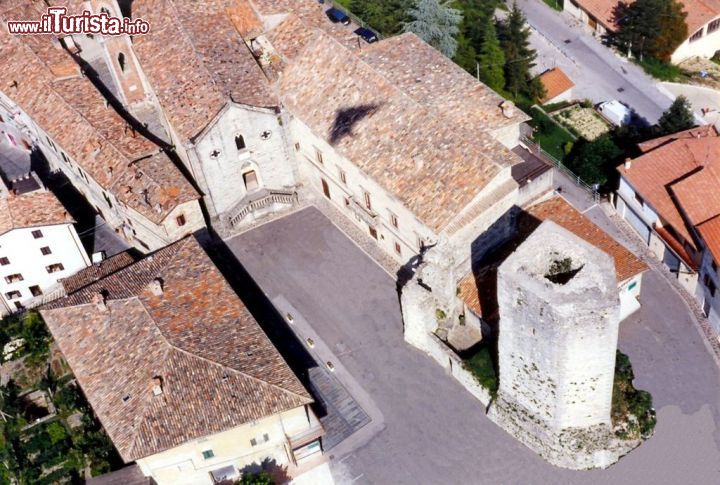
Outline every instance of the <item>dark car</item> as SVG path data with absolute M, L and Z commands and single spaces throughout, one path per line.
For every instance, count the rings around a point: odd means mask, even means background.
M 363 39 L 368 43 L 373 43 L 379 40 L 376 33 L 369 29 L 364 27 L 361 27 L 354 31 L 354 33 Z
M 351 21 L 347 14 L 341 10 L 334 7 L 327 10 L 326 14 L 330 20 L 334 23 L 340 23 L 344 25 L 350 25 Z

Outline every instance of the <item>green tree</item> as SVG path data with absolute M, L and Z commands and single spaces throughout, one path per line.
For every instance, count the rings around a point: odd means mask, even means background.
M 401 32 L 403 23 L 408 20 L 406 11 L 413 5 L 413 0 L 350 0 L 347 4 L 348 8 L 370 26 L 384 36 L 391 36 Z
M 411 20 L 404 23 L 403 28 L 404 32 L 413 32 L 429 44 L 436 48 L 447 57 L 453 58 L 457 50 L 458 44 L 456 38 L 459 32 L 459 26 L 462 21 L 462 12 L 449 6 L 449 1 L 431 0 L 417 0 L 413 7 L 408 10 L 408 15 Z
M 608 182 L 608 175 L 615 165 L 617 160 L 623 152 L 612 140 L 609 135 L 605 134 L 590 142 L 583 141 L 576 143 L 572 153 L 567 163 L 568 168 L 585 182 L 589 184 L 596 184 L 603 185 Z
M 631 3 L 620 3 L 614 13 L 618 27 L 617 32 L 611 36 L 616 44 L 638 57 L 642 60 L 646 56 L 665 61 L 669 61 L 671 55 L 675 50 L 688 36 L 688 28 L 685 20 L 687 15 L 681 2 L 677 0 L 638 0 Z
M 244 473 L 240 480 L 236 481 L 236 485 L 274 485 L 275 483 L 272 477 L 268 472 L 263 471 L 256 473 Z
M 49 424 L 47 428 L 47 432 L 49 436 L 51 443 L 54 445 L 59 442 L 64 440 L 67 436 L 67 433 L 63 425 L 56 421 Z
M 696 125 L 691 105 L 687 98 L 681 95 L 676 98 L 668 109 L 666 110 L 658 121 L 655 133 L 657 136 L 661 136 L 678 132 L 691 128 Z
M 526 24 L 526 18 L 515 2 L 512 8 L 505 20 L 497 24 L 497 32 L 500 43 L 504 51 L 506 60 L 504 72 L 506 89 L 516 98 L 522 94 L 534 100 L 543 95 L 543 88 L 539 80 L 533 79 L 530 73 L 537 55 L 535 50 L 530 47 L 529 39 L 530 31 Z
M 504 72 L 505 60 L 505 54 L 497 37 L 493 19 L 488 16 L 484 32 L 484 39 L 479 53 L 480 76 L 484 83 L 496 91 L 502 91 L 505 85 L 505 76 Z

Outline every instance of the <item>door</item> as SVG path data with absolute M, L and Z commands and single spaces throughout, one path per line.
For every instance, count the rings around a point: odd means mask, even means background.
M 326 198 L 331 199 L 330 191 L 329 186 L 326 180 L 325 179 L 321 179 L 323 192 Z
M 249 171 L 243 174 L 244 183 L 246 188 L 247 192 L 252 192 L 258 189 L 259 185 L 256 173 L 253 169 L 253 171 Z
M 666 246 L 664 253 L 663 262 L 668 268 L 671 272 L 675 273 L 679 273 L 680 267 L 680 259 L 670 250 Z

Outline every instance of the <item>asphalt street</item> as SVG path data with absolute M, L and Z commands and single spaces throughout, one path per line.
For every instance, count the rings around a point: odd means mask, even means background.
M 537 69 L 538 73 L 550 68 L 559 67 L 567 74 L 576 85 L 573 89 L 573 97 L 580 99 L 587 98 L 596 103 L 613 99 L 617 99 L 627 104 L 650 123 L 655 123 L 664 110 L 671 104 L 672 100 L 657 88 L 657 82 L 646 74 L 636 65 L 617 55 L 589 33 L 579 21 L 566 13 L 553 10 L 541 0 L 517 0 L 518 5 L 526 15 L 528 23 L 535 31 L 531 38 L 532 45 L 538 52 Z

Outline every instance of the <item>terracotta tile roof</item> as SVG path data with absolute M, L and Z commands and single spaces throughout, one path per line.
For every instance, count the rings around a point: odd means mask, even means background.
M 124 460 L 128 462 L 271 415 L 311 403 L 311 398 L 244 305 L 194 239 L 187 238 L 42 308 L 41 313 L 77 378 L 89 402 Z M 153 391 L 154 377 L 161 378 L 162 392 L 157 396 Z
M 125 251 L 109 258 L 101 262 L 88 267 L 69 277 L 60 280 L 67 294 L 70 294 L 120 270 L 125 268 L 136 262 L 136 258 L 129 252 Z
M 616 275 L 618 283 L 622 282 L 644 271 L 648 268 L 646 264 L 573 207 L 564 199 L 559 196 L 530 207 L 526 213 L 540 221 L 550 220 L 573 233 L 612 257 L 615 263 Z
M 706 220 L 710 212 L 720 213 L 720 198 L 716 197 L 717 190 L 713 189 L 714 174 L 719 171 L 720 137 L 712 136 L 697 138 L 687 138 L 683 136 L 676 140 L 667 141 L 633 160 L 629 169 L 623 165 L 617 168 L 620 173 L 645 200 L 685 241 L 694 246 L 694 242 L 681 208 L 692 218 L 689 222 Z M 703 169 L 707 166 L 716 168 Z
M 34 36 L 12 37 L 0 27 L 0 56 L 3 60 L 3 68 L 0 72 L 0 89 L 11 98 L 77 162 L 98 184 L 154 223 L 161 223 L 177 205 L 200 198 L 198 194 L 165 154 L 128 128 L 125 122 L 104 100 L 87 78 L 80 76 L 57 79 L 42 60 L 55 56 L 71 57 L 63 51 L 54 49 L 50 42 L 27 44 L 25 39 L 34 39 Z M 152 167 L 146 170 L 148 176 L 137 177 L 139 167 L 152 163 Z M 149 157 L 138 161 L 139 157 Z
M 713 125 L 705 125 L 703 126 L 695 127 L 687 130 L 665 136 L 649 140 L 642 143 L 638 144 L 638 148 L 644 153 L 653 150 L 659 146 L 675 140 L 686 139 L 712 137 L 717 137 L 718 133 Z
M 26 228 L 59 224 L 74 222 L 58 199 L 50 192 L 34 192 L 16 196 L 0 197 L 0 234 L 19 228 Z
M 545 96 L 541 100 L 543 103 L 556 97 L 564 93 L 574 87 L 574 84 L 566 74 L 559 68 L 548 69 L 538 77 L 545 88 L 546 92 Z
M 479 82 L 451 60 L 412 33 L 405 33 L 370 45 L 357 53 L 360 58 L 370 65 L 405 94 L 421 105 L 441 112 L 459 124 L 476 124 L 489 132 L 530 119 L 519 109 L 511 119 L 503 115 L 500 106 L 505 100 L 493 90 Z
M 328 3 L 323 4 L 312 0 L 251 0 L 266 27 L 266 33 L 274 48 L 288 61 L 293 59 L 307 44 L 313 37 L 313 33 L 317 30 L 324 32 L 349 49 L 355 50 L 364 47 L 364 41 L 354 34 L 350 27 L 331 22 L 324 12 L 332 6 Z
M 720 262 L 720 216 L 715 216 L 715 217 L 698 226 L 697 229 L 711 254 L 715 262 Z
M 519 212 L 517 217 L 515 234 L 512 239 L 499 247 L 458 281 L 458 296 L 475 313 L 487 321 L 493 321 L 497 316 L 497 269 L 502 263 L 545 220 L 550 220 L 575 234 L 612 257 L 615 263 L 616 277 L 619 284 L 647 270 L 648 266 L 627 249 L 616 241 L 561 197 L 554 197 Z
M 450 85 L 450 79 L 457 79 L 459 86 L 453 98 L 464 90 L 467 78 L 474 79 L 460 70 L 436 74 L 432 81 L 434 86 L 414 91 L 409 88 L 405 70 L 390 78 L 363 58 L 357 57 L 327 35 L 317 32 L 316 37 L 284 72 L 279 82 L 279 89 L 286 107 L 299 119 L 398 199 L 424 223 L 439 233 L 503 168 L 520 162 L 519 158 L 496 141 L 486 132 L 496 118 L 491 115 L 483 124 L 471 122 L 482 119 L 482 110 L 470 103 L 460 104 L 452 101 L 442 110 L 427 92 L 439 93 L 442 87 Z M 419 55 L 430 65 L 444 66 L 434 58 L 442 54 L 432 49 Z M 402 62 L 388 60 L 385 65 L 389 73 L 393 65 Z M 405 50 L 397 49 L 396 56 L 405 55 Z M 412 36 L 402 37 L 414 43 Z M 333 89 L 320 89 L 323 85 Z
M 141 17 L 152 24 L 150 34 L 134 37 L 134 48 L 140 62 L 172 125 L 184 141 L 190 140 L 201 132 L 230 100 L 243 104 L 261 107 L 276 107 L 279 103 L 270 89 L 268 80 L 233 24 L 232 15 L 237 22 L 237 2 L 229 0 L 146 0 L 133 4 L 133 15 Z
M 684 11 L 688 14 L 686 18 L 686 22 L 688 26 L 688 37 L 708 22 L 720 15 L 720 2 L 717 0 L 679 0 L 685 6 Z M 574 0 L 582 9 L 590 13 L 594 17 L 604 26 L 610 30 L 616 29 L 614 10 L 621 2 L 617 0 Z M 627 4 L 633 3 L 631 0 Z

